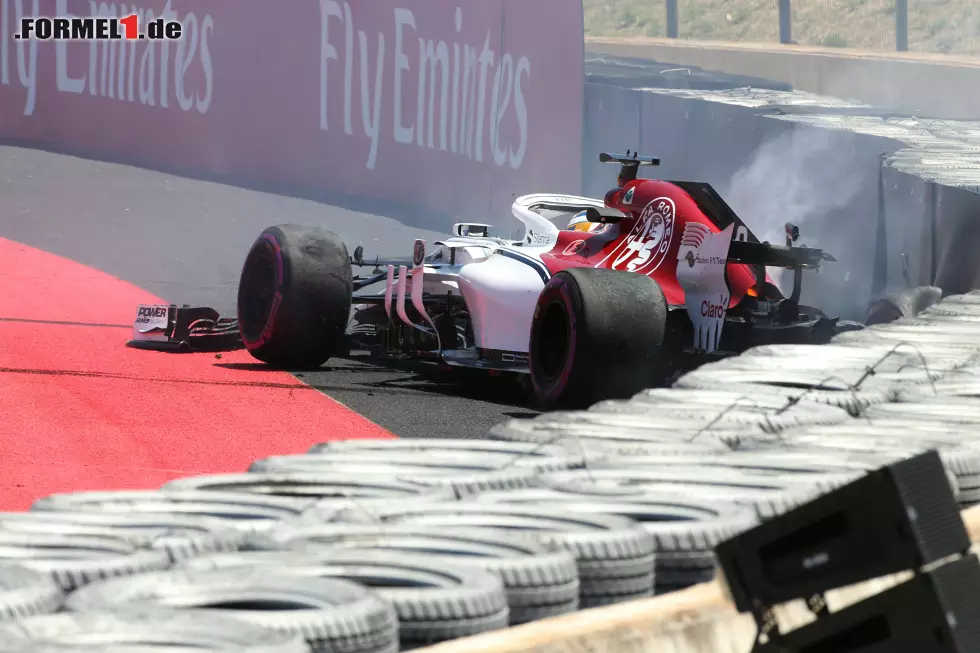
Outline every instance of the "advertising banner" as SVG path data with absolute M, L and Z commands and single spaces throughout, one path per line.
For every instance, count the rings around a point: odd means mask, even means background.
M 87 0 L 0 0 L 0 136 L 156 164 L 229 175 L 245 180 L 288 184 L 498 221 L 516 195 L 532 191 L 575 192 L 580 184 L 583 110 L 583 33 L 581 1 L 575 0 L 483 0 L 471 3 L 442 0 L 142 0 L 130 3 Z M 122 38 L 92 38 L 114 32 L 84 19 L 120 18 Z M 32 22 L 31 38 L 18 38 L 27 18 L 50 17 L 52 22 Z M 180 30 L 162 29 L 179 21 Z

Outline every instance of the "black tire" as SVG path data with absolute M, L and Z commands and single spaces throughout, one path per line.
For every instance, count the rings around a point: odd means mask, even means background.
M 902 318 L 912 317 L 942 300 L 942 291 L 939 287 L 922 286 L 891 293 L 871 304 L 866 321 L 866 325 L 884 324 Z
M 618 429 L 614 431 L 598 428 L 588 423 L 581 424 L 571 423 L 559 424 L 529 419 L 514 419 L 494 425 L 489 432 L 490 437 L 510 442 L 538 444 L 543 446 L 563 442 L 587 452 L 601 452 L 611 446 L 629 446 L 638 443 L 662 446 L 665 452 L 711 452 L 726 451 L 729 447 L 718 438 L 720 430 L 725 435 L 735 435 L 733 431 L 718 429 L 706 430 L 711 437 L 699 439 L 695 442 L 690 442 L 690 436 L 686 439 L 679 439 L 675 430 L 657 432 L 650 429 Z
M 595 467 L 603 469 L 628 469 L 641 468 L 645 469 L 689 467 L 716 467 L 741 470 L 751 473 L 774 474 L 799 474 L 805 476 L 811 474 L 864 474 L 893 463 L 897 456 L 870 452 L 837 452 L 831 449 L 796 450 L 781 448 L 773 449 L 732 451 L 716 455 L 654 454 L 649 456 L 636 451 L 627 456 L 612 455 L 595 462 Z
M 244 262 L 238 293 L 239 326 L 243 344 L 253 357 L 275 367 L 290 369 L 311 369 L 319 367 L 333 355 L 344 350 L 346 328 L 350 317 L 352 289 L 352 275 L 349 255 L 345 244 L 332 232 L 312 227 L 281 225 L 266 229 L 254 243 Z
M 206 559 L 194 565 L 202 571 L 187 569 L 188 574 L 272 573 L 278 579 L 291 578 L 351 582 L 371 588 L 393 605 L 400 627 L 402 643 L 429 644 L 504 628 L 508 625 L 509 610 L 502 580 L 491 572 L 465 565 L 453 565 L 438 557 L 379 550 L 324 550 L 318 551 L 261 551 L 219 556 L 214 561 L 214 571 L 205 572 Z
M 54 613 L 62 606 L 65 596 L 61 587 L 47 574 L 11 564 L 0 567 L 0 622 L 12 619 L 21 619 L 37 615 Z
M 962 504 L 961 494 L 980 488 L 980 451 L 963 445 L 960 437 L 953 433 L 944 435 L 907 433 L 903 435 L 884 435 L 870 426 L 860 422 L 839 433 L 825 430 L 794 432 L 788 440 L 789 446 L 812 450 L 823 448 L 839 453 L 868 452 L 881 455 L 888 454 L 898 458 L 907 458 L 928 449 L 936 449 L 941 457 L 951 486 Z
M 980 416 L 976 409 L 976 401 L 973 397 L 938 396 L 933 398 L 924 398 L 914 402 L 890 403 L 870 407 L 865 415 L 873 421 L 880 419 L 899 420 L 906 423 L 913 422 L 922 422 L 946 425 L 950 430 L 962 424 L 974 428 L 980 424 Z
M 162 550 L 141 548 L 122 537 L 69 535 L 53 533 L 21 532 L 0 532 L 0 560 L 3 564 L 14 563 L 39 573 L 49 575 L 67 593 L 87 584 L 104 579 L 167 569 L 172 563 L 170 555 Z
M 548 505 L 573 512 L 619 515 L 641 523 L 653 536 L 656 544 L 654 590 L 664 594 L 664 584 L 672 590 L 711 580 L 716 566 L 713 550 L 719 543 L 756 525 L 758 521 L 755 511 L 745 506 L 652 491 L 621 497 L 597 494 L 578 494 L 546 488 L 491 492 L 479 495 L 474 500 L 488 502 Z M 620 586 L 613 594 L 649 591 L 649 586 L 630 590 Z
M 277 520 L 301 515 L 303 511 L 314 504 L 316 500 L 238 492 L 222 492 L 202 490 L 134 490 L 130 491 L 82 491 L 70 493 L 58 493 L 37 499 L 31 507 L 32 511 L 98 512 L 144 514 L 162 513 L 214 517 L 228 520 L 229 526 L 246 525 L 250 528 L 258 526 L 260 522 L 273 523 Z
M 504 455 L 509 457 L 508 466 L 529 467 L 542 471 L 556 471 L 562 469 L 583 467 L 584 461 L 583 456 L 559 445 L 537 445 L 476 438 L 454 439 L 440 438 L 410 439 L 356 439 L 326 442 L 315 445 L 307 452 L 311 454 L 330 453 L 352 453 L 375 452 L 387 454 L 418 453 L 434 453 L 438 455 L 450 452 L 461 455 L 472 455 L 478 457 Z
M 8 532 L 45 534 L 59 536 L 87 536 L 121 538 L 137 547 L 163 550 L 175 561 L 204 554 L 238 550 L 244 543 L 248 534 L 245 530 L 232 527 L 226 520 L 201 516 L 162 513 L 146 514 L 124 512 L 38 511 L 0 513 L 0 535 Z
M 436 531 L 424 526 L 402 525 L 360 525 L 335 523 L 309 526 L 285 525 L 274 532 L 252 538 L 249 545 L 251 549 L 311 553 L 345 550 L 380 550 L 403 553 L 409 556 L 423 554 L 430 560 L 443 561 L 450 565 L 475 566 L 501 577 L 508 599 L 511 626 L 533 620 L 543 607 L 550 608 L 556 616 L 563 608 L 577 609 L 579 590 L 578 570 L 574 557 L 565 551 L 552 551 L 530 538 L 519 534 L 488 529 L 440 528 Z M 220 555 L 195 559 L 188 567 L 203 568 L 211 560 L 247 559 L 243 554 Z
M 583 408 L 605 399 L 627 398 L 646 388 L 664 383 L 669 371 L 663 349 L 668 310 L 663 292 L 654 280 L 644 275 L 603 269 L 575 268 L 559 272 L 549 280 L 539 297 L 532 322 L 530 338 L 530 371 L 535 396 L 543 408 Z
M 817 496 L 853 480 L 854 475 L 802 475 L 780 474 L 764 475 L 747 473 L 743 470 L 718 468 L 712 469 L 686 467 L 673 469 L 642 469 L 638 468 L 575 470 L 551 473 L 540 477 L 540 485 L 560 491 L 581 495 L 595 495 L 600 491 L 608 496 L 609 488 L 615 486 L 632 491 L 618 495 L 618 500 L 629 503 L 634 496 L 660 492 L 679 495 L 692 500 L 726 502 L 752 507 L 760 520 L 766 520 L 812 500 Z
M 868 406 L 893 400 L 896 391 L 885 388 L 858 390 L 841 381 L 830 379 L 811 388 L 788 387 L 779 383 L 781 379 L 786 378 L 784 371 L 775 368 L 768 373 L 769 379 L 765 379 L 766 373 L 761 373 L 755 376 L 752 382 L 741 382 L 738 371 L 726 371 L 696 370 L 681 377 L 673 384 L 672 389 L 712 392 L 718 390 L 726 390 L 735 387 L 754 401 L 765 399 L 781 400 L 785 402 L 797 401 L 827 404 L 841 408 L 853 417 L 859 417 Z
M 579 593 L 582 603 L 604 597 L 607 603 L 622 602 L 625 594 L 632 594 L 636 585 L 651 593 L 654 582 L 655 538 L 636 521 L 615 515 L 601 515 L 522 504 L 509 504 L 473 501 L 419 505 L 408 509 L 394 508 L 376 514 L 380 523 L 436 529 L 445 528 L 479 528 L 523 532 L 550 550 L 566 550 L 576 559 L 580 580 Z M 350 515 L 349 522 L 360 521 L 359 515 Z
M 763 437 L 765 433 L 773 434 L 790 428 L 812 424 L 838 424 L 851 419 L 846 411 L 835 406 L 813 402 L 800 402 L 778 414 L 772 408 L 744 403 L 731 407 L 678 402 L 647 403 L 618 400 L 608 400 L 596 404 L 588 411 L 547 413 L 527 422 L 555 426 L 581 425 L 591 427 L 597 436 L 606 437 L 622 430 L 633 430 L 684 439 L 685 435 L 704 434 L 716 427 Z M 820 381 L 816 373 L 801 378 L 812 384 Z
M 303 577 L 277 570 L 258 568 L 239 568 L 229 570 L 201 571 L 182 569 L 136 575 L 93 583 L 71 594 L 65 605 L 67 612 L 125 615 L 139 609 L 150 610 L 173 606 L 190 611 L 221 612 L 249 624 L 260 626 L 289 635 L 302 636 L 314 653 L 394 653 L 397 649 L 398 620 L 393 607 L 376 593 L 358 584 L 336 578 Z
M 290 455 L 272 456 L 254 461 L 248 472 L 286 472 L 331 473 L 338 472 L 359 475 L 366 479 L 377 477 L 388 479 L 393 478 L 425 488 L 450 487 L 458 498 L 483 491 L 532 486 L 538 471 L 530 467 L 507 466 L 499 461 L 486 463 L 473 457 L 458 457 L 454 460 L 432 460 L 433 456 L 405 460 L 409 454 L 403 454 L 396 460 L 379 458 L 376 462 L 364 459 L 351 458 L 338 454 L 294 454 Z
M 428 500 L 455 500 L 455 494 L 448 488 L 426 487 L 392 478 L 376 476 L 365 476 L 340 472 L 290 471 L 278 471 L 214 474 L 178 478 L 163 485 L 163 491 L 230 492 L 289 498 L 304 498 L 316 501 L 309 510 L 334 501 L 339 504 L 350 498 L 357 501 Z

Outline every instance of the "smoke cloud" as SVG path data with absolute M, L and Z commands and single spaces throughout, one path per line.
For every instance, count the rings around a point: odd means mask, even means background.
M 839 135 L 831 130 L 796 126 L 759 146 L 753 153 L 748 162 L 733 175 L 723 196 L 730 205 L 749 225 L 759 239 L 776 244 L 785 243 L 785 222 L 792 222 L 800 227 L 807 245 L 814 247 L 827 247 L 821 235 L 827 233 L 833 214 L 851 206 L 866 184 L 867 172 L 850 149 L 841 150 Z M 770 273 L 782 290 L 782 270 L 771 269 Z

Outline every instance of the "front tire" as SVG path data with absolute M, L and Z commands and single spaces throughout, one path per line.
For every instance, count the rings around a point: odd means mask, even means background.
M 542 408 L 583 409 L 601 400 L 629 398 L 644 389 L 662 384 L 670 374 L 664 347 L 668 309 L 663 292 L 655 280 L 643 275 L 604 269 L 575 268 L 560 272 L 550 279 L 539 297 L 532 323 L 529 354 L 532 384 L 535 396 Z
M 353 282 L 350 261 L 346 246 L 334 233 L 322 229 L 290 225 L 280 225 L 264 230 L 250 250 L 243 266 L 238 293 L 239 326 L 243 344 L 253 357 L 274 367 L 286 369 L 313 369 L 319 367 L 332 356 L 343 351 L 350 314 Z

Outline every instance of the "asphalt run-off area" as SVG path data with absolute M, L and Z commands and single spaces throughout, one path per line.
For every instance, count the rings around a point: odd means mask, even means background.
M 496 422 L 532 414 L 521 388 L 509 378 L 471 379 L 457 372 L 439 372 L 423 365 L 380 366 L 358 357 L 332 360 L 317 372 L 293 374 L 270 371 L 245 352 L 173 354 L 126 348 L 138 304 L 161 301 L 213 307 L 223 315 L 234 316 L 240 266 L 253 240 L 268 225 L 286 223 L 318 225 L 337 233 L 352 247 L 362 244 L 369 253 L 405 255 L 414 238 L 438 239 L 447 233 L 412 227 L 387 217 L 335 207 L 328 204 L 38 150 L 0 146 L 0 298 L 0 410 L 4 417 L 4 456 L 0 468 L 0 495 L 5 509 L 26 508 L 34 498 L 56 491 L 156 487 L 168 479 L 187 474 L 244 470 L 252 460 L 266 455 L 305 452 L 314 442 L 353 437 L 481 437 Z

